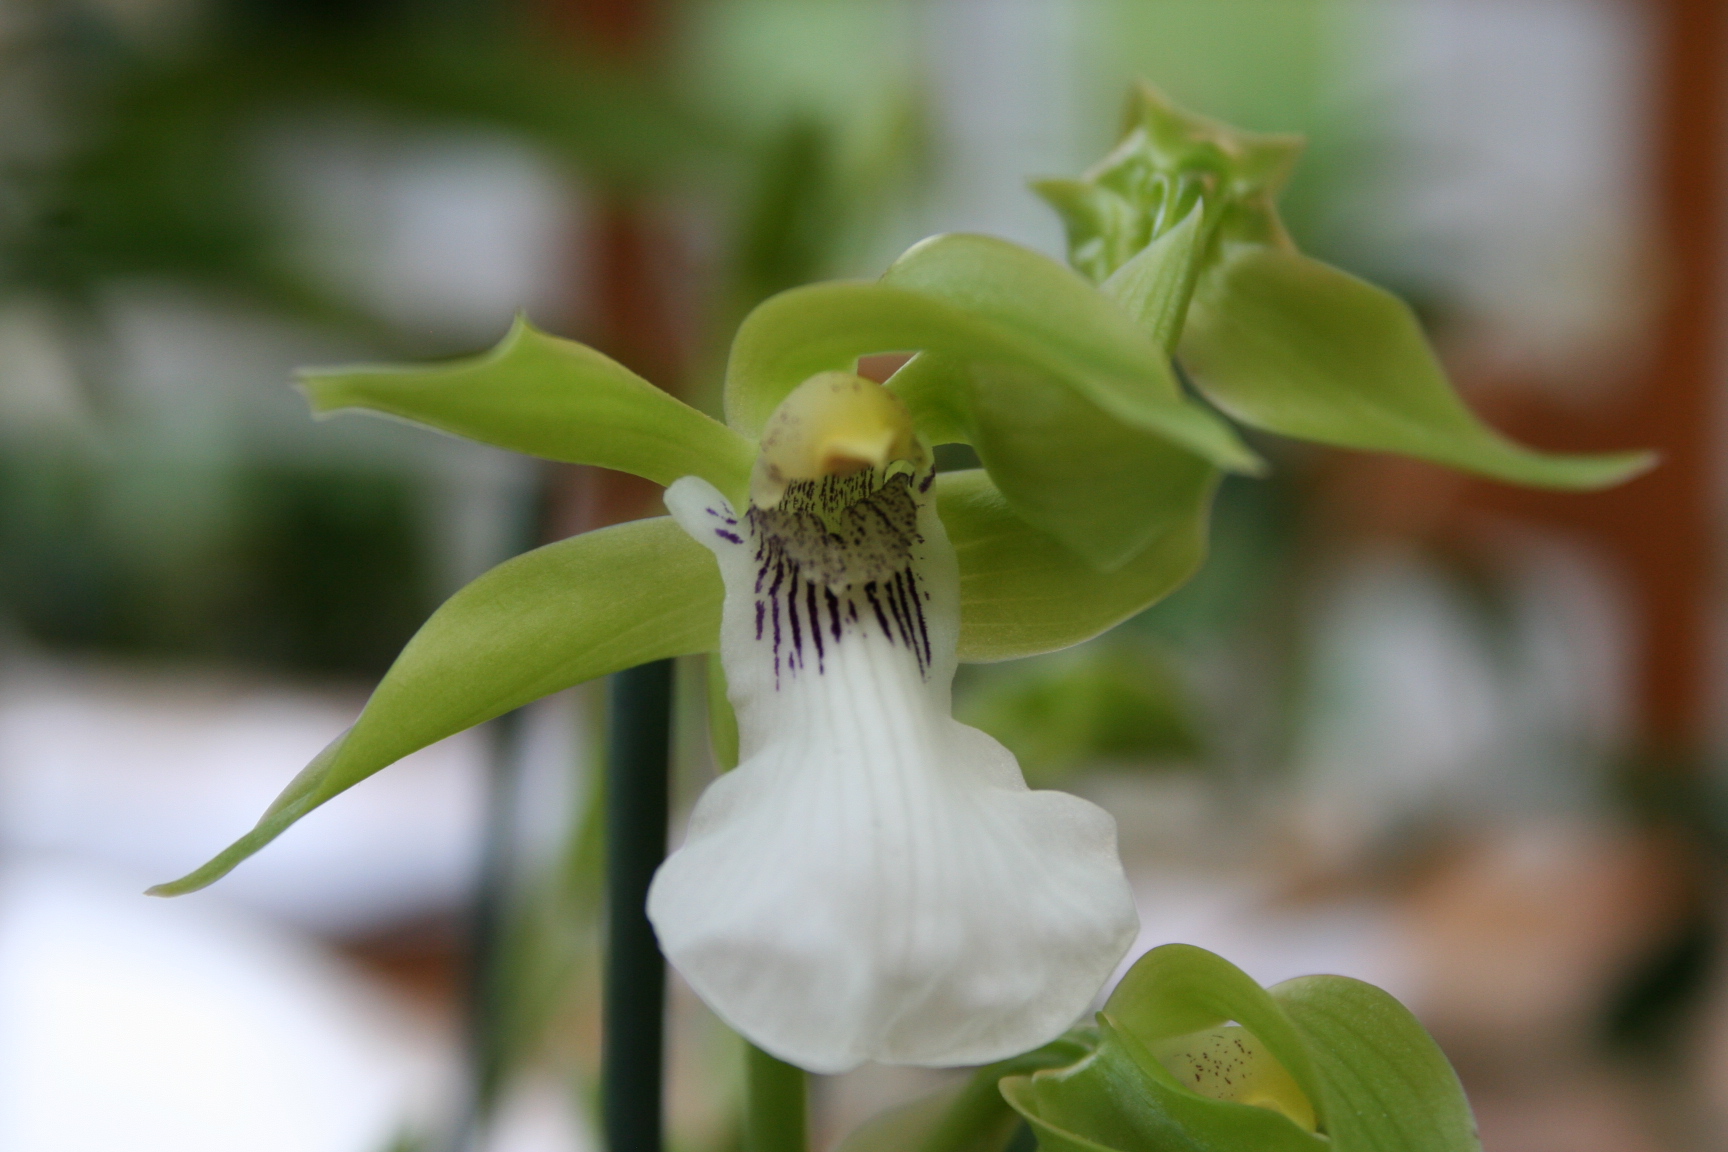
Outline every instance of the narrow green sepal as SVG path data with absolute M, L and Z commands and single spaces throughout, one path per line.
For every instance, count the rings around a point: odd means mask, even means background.
M 571 685 L 652 660 L 711 650 L 717 645 L 722 589 L 712 555 L 664 516 L 595 531 L 532 551 L 501 564 L 463 588 L 433 614 L 392 665 L 355 724 L 294 778 L 253 830 L 187 877 L 149 889 L 151 895 L 180 895 L 213 883 L 323 802 L 416 750 Z
M 1018 516 L 982 469 L 939 474 L 935 488 L 939 512 L 958 557 L 961 587 L 961 620 L 958 655 L 965 662 L 989 662 L 1013 659 L 1062 649 L 1096 636 L 1146 608 L 1183 583 L 1201 563 L 1206 550 L 1206 524 L 1217 473 L 1198 486 L 1184 515 L 1171 517 L 1132 560 L 1114 571 L 1103 572 Z
M 520 315 L 497 346 L 480 355 L 434 365 L 360 366 L 301 370 L 298 377 L 316 415 L 348 409 L 367 409 L 536 457 L 626 471 L 663 484 L 694 473 L 735 497 L 746 488 L 755 450 L 751 442 L 588 346 L 542 333 Z
M 1284 435 L 1343 447 L 1410 455 L 1513 483 L 1564 489 L 1594 489 L 1616 484 L 1653 466 L 1656 457 L 1647 452 L 1577 455 L 1545 453 L 1520 446 L 1481 422 L 1457 397 L 1410 307 L 1393 294 L 1316 260 L 1283 248 L 1233 245 L 1220 263 L 1203 274 L 1195 292 L 1181 346 L 1182 359 L 1202 392 L 1227 413 L 1249 425 Z

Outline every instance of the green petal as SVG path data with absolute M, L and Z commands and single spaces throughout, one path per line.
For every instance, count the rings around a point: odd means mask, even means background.
M 717 644 L 722 588 L 711 554 L 664 516 L 595 531 L 515 557 L 475 580 L 438 609 L 405 648 L 369 700 L 359 719 L 292 781 L 251 831 L 188 877 L 150 889 L 154 895 L 177 895 L 204 887 L 224 875 L 318 805 L 411 752 L 563 688 L 650 660 L 710 650 Z
M 394 367 L 376 366 L 303 370 L 299 378 L 316 414 L 352 408 L 371 409 L 472 439 L 543 458 L 618 469 L 667 485 L 683 475 L 699 475 L 734 497 L 746 488 L 756 449 L 748 440 L 675 398 L 590 347 L 541 333 L 520 316 L 500 344 L 484 354 L 443 364 Z
M 1472 1114 L 1456 1075 L 1442 1052 L 1414 1016 L 1387 993 L 1363 982 L 1339 976 L 1310 976 L 1287 981 L 1270 989 L 1271 996 L 1305 1036 L 1319 1076 L 1327 1091 L 1327 1129 L 1339 1151 L 1394 1149 L 1404 1152 L 1481 1152 Z
M 1188 579 L 1204 557 L 1206 542 L 1206 518 L 1215 484 L 1216 472 L 1197 485 L 1185 513 L 1165 520 L 1158 533 L 1128 564 L 1106 574 L 1017 516 L 982 469 L 939 474 L 936 486 L 939 513 L 958 554 L 961 585 L 960 660 L 976 663 L 1012 659 L 1065 648 L 1099 634 L 1149 606 Z
M 1612 485 L 1651 466 L 1655 457 L 1642 451 L 1588 456 L 1548 454 L 1521 447 L 1480 422 L 1456 396 L 1410 308 L 1394 295 L 1322 263 L 1285 249 L 1238 245 L 1200 279 L 1180 350 L 1200 389 L 1221 408 L 1244 423 L 1289 436 L 1346 447 L 1411 455 L 1511 482 L 1557 488 L 1588 489 Z
M 1120 568 L 1175 525 L 1185 524 L 1204 503 L 1219 474 L 1207 461 L 1146 430 L 1116 421 L 1083 396 L 1047 374 L 1025 366 L 965 363 L 925 352 L 889 381 L 916 415 L 960 396 L 970 401 L 970 410 L 955 418 L 965 420 L 966 436 L 998 489 L 1021 520 L 1054 537 L 1103 572 Z
M 1180 443 L 1227 468 L 1256 472 L 1259 462 L 1214 415 L 1183 397 L 1166 354 L 1126 310 L 1065 266 L 1038 253 L 993 237 L 954 233 L 930 238 L 910 248 L 884 275 L 882 283 L 928 295 L 988 321 L 1047 353 L 1046 365 L 1072 365 L 1070 372 L 1055 375 L 1111 418 Z
M 1127 345 L 1097 346 L 981 312 L 967 302 L 953 303 L 931 294 L 884 283 L 834 282 L 790 290 L 761 304 L 746 318 L 733 345 L 727 373 L 726 406 L 729 424 L 748 435 L 757 436 L 770 413 L 793 388 L 818 371 L 850 369 L 859 356 L 881 352 L 934 350 L 965 361 L 1030 366 L 1063 381 L 1120 420 L 1154 432 L 1226 467 L 1252 471 L 1260 465 L 1222 419 L 1166 389 L 1171 372 L 1162 358 L 1115 307 L 1072 274 L 1049 262 L 1078 291 L 1091 293 L 1097 309 L 1115 312 L 1115 319 L 1128 328 Z

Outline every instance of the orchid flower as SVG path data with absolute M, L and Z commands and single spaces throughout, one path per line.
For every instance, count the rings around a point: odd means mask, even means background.
M 1134 938 L 1139 920 L 1116 854 L 1114 822 L 1102 809 L 1063 792 L 1028 790 L 1012 755 L 991 737 L 950 718 L 960 614 L 959 567 L 931 495 L 934 465 L 901 401 L 879 384 L 843 372 L 815 375 L 787 397 L 767 425 L 742 513 L 708 482 L 689 476 L 671 486 L 665 501 L 681 528 L 715 552 L 725 589 L 719 646 L 739 727 L 741 764 L 701 796 L 685 843 L 661 866 L 647 906 L 668 959 L 723 1018 L 766 1050 L 808 1070 L 837 1073 L 866 1059 L 907 1064 L 980 1063 L 1005 1057 L 1050 1039 L 1080 1015 Z
M 656 877 L 649 910 L 668 957 L 718 1013 L 766 1050 L 809 1068 L 835 1072 L 866 1059 L 933 1065 L 990 1061 L 1053 1038 L 1087 1006 L 1133 937 L 1136 920 L 1106 814 L 1071 795 L 1027 790 L 1012 757 L 989 737 L 950 718 L 949 689 L 956 662 L 1002 660 L 1065 648 L 1106 630 L 1176 588 L 1201 562 L 1210 497 L 1222 473 L 1262 468 L 1218 409 L 1253 427 L 1343 446 L 1409 453 L 1506 479 L 1564 487 L 1604 486 L 1648 464 L 1641 454 L 1563 458 L 1518 447 L 1479 423 L 1454 395 L 1409 310 L 1393 296 L 1297 253 L 1277 223 L 1273 200 L 1298 151 L 1292 139 L 1245 134 L 1176 110 L 1148 90 L 1136 96 L 1123 144 L 1082 180 L 1040 185 L 1063 213 L 1081 275 L 1044 256 L 991 237 L 950 234 L 916 244 L 877 281 L 814 284 L 769 298 L 742 322 L 728 361 L 722 424 L 591 349 L 517 323 L 493 352 L 443 365 L 309 371 L 301 379 L 316 413 L 364 408 L 537 456 L 628 471 L 665 485 L 670 515 L 591 532 L 512 558 L 453 596 L 407 645 L 355 723 L 292 781 L 254 829 L 193 874 L 153 891 L 172 895 L 211 883 L 321 803 L 414 750 L 567 686 L 654 659 L 720 652 L 743 759 L 699 800 L 685 843 Z M 984 468 L 936 474 L 930 448 L 950 441 L 973 445 Z M 884 387 L 854 375 L 862 355 L 916 353 Z M 1171 360 L 1179 351 L 1212 408 L 1180 387 Z

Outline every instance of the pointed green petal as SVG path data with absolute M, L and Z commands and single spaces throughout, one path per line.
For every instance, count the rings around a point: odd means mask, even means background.
M 1185 218 L 1110 274 L 1101 289 L 1139 323 L 1156 346 L 1173 349 L 1183 328 L 1193 287 L 1200 264 L 1200 251 L 1206 237 L 1204 204 L 1196 203 Z
M 1168 594 L 1190 576 L 1204 557 L 1206 516 L 1215 484 L 1210 477 L 1200 486 L 1186 515 L 1168 520 L 1132 561 L 1107 574 L 1017 517 L 982 469 L 939 474 L 936 487 L 940 516 L 958 555 L 961 583 L 960 660 L 971 662 L 1006 660 L 1064 648 L 1100 634 Z
M 683 475 L 697 474 L 734 496 L 745 489 L 754 457 L 754 444 L 589 347 L 542 333 L 520 317 L 494 349 L 474 357 L 433 365 L 347 367 L 303 370 L 299 378 L 316 414 L 355 408 L 367 409 L 437 428 L 450 433 L 543 458 L 618 469 L 667 485 Z
M 1233 248 L 1219 265 L 1204 274 L 1196 290 L 1181 347 L 1182 359 L 1207 397 L 1242 422 L 1281 434 L 1345 447 L 1411 455 L 1510 482 L 1556 488 L 1589 489 L 1613 485 L 1653 465 L 1654 457 L 1642 452 L 1589 455 L 1548 454 L 1521 447 L 1480 422 L 1458 398 L 1408 306 L 1388 292 L 1291 250 L 1246 245 Z
M 757 435 L 774 407 L 795 387 L 817 371 L 850 369 L 858 356 L 879 352 L 933 350 L 969 362 L 1026 364 L 1059 379 L 1120 420 L 1156 433 L 1226 467 L 1253 471 L 1259 464 L 1222 419 L 1180 396 L 1162 357 L 1115 306 L 1061 266 L 1047 261 L 1050 270 L 1066 278 L 1072 323 L 1018 324 L 1015 313 L 990 311 L 993 302 L 959 290 L 944 298 L 925 284 L 916 292 L 890 283 L 827 283 L 790 290 L 763 303 L 746 318 L 733 345 L 727 376 L 726 406 L 729 423 L 748 435 Z M 1031 312 L 1046 297 L 1033 293 L 1024 308 Z M 1084 305 L 1076 305 L 1077 293 L 1091 296 Z
M 1480 1152 L 1473 1116 L 1458 1079 L 1443 1053 L 1413 1015 L 1386 992 L 1362 982 L 1339 976 L 1310 976 L 1287 981 L 1270 989 L 1271 996 L 1305 1036 L 1319 1076 L 1328 1094 L 1328 1130 L 1338 1151 L 1388 1149 L 1412 1152 Z
M 251 831 L 188 877 L 149 890 L 156 895 L 177 895 L 204 887 L 224 875 L 318 805 L 413 751 L 565 687 L 650 660 L 709 650 L 717 644 L 722 588 L 711 554 L 664 516 L 591 532 L 515 557 L 475 580 L 438 609 L 397 658 L 356 722 L 292 781 Z

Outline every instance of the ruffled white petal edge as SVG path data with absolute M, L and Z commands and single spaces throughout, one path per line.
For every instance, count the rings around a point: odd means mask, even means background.
M 1139 921 L 1117 857 L 1114 822 L 1102 809 L 1065 793 L 1028 790 L 1010 753 L 986 734 L 953 721 L 948 712 L 958 618 L 958 581 L 953 554 L 930 500 L 921 500 L 915 557 L 929 639 L 908 646 L 897 622 L 867 612 L 855 628 L 828 634 L 818 670 L 808 661 L 793 675 L 768 660 L 768 638 L 758 639 L 757 543 L 748 524 L 708 483 L 689 476 L 669 488 L 665 502 L 686 531 L 714 550 L 727 588 L 721 650 L 741 733 L 742 764 L 709 787 L 695 809 L 685 842 L 663 865 L 650 889 L 649 912 L 667 957 L 711 1008 L 759 1047 L 814 1072 L 841 1072 L 864 1061 L 935 1066 L 986 1063 L 1038 1046 L 1076 1022 L 1134 939 Z

